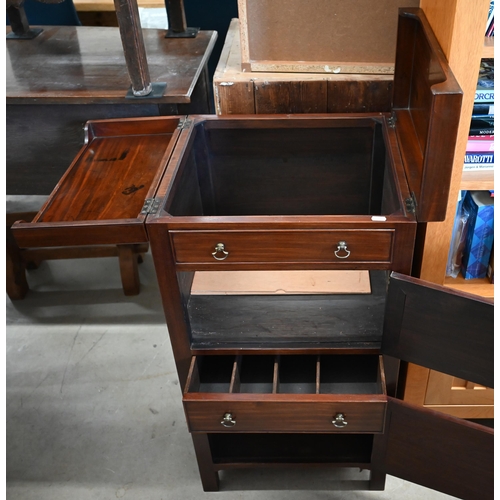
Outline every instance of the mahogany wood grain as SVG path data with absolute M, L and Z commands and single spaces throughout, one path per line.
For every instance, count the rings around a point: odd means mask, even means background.
M 462 97 L 462 92 L 424 15 L 419 9 L 407 9 L 399 15 L 398 40 L 394 84 L 393 108 L 396 112 L 396 128 L 411 191 L 415 194 L 417 202 L 417 217 L 420 222 L 437 221 L 445 218 Z
M 494 474 L 493 470 L 494 456 L 494 445 L 493 430 L 478 424 L 474 424 L 417 407 L 390 398 L 388 402 L 387 427 L 384 435 L 386 443 L 384 453 L 372 462 L 376 470 L 382 470 L 387 473 L 465 500 L 474 500 L 478 498 L 493 499 Z
M 206 65 L 216 40 L 216 32 L 202 31 L 194 39 L 165 39 L 163 30 L 143 29 L 149 69 L 152 82 L 167 82 L 167 89 L 160 98 L 125 98 L 130 85 L 118 28 L 74 27 L 45 27 L 41 35 L 27 43 L 11 40 L 7 42 L 6 55 L 7 172 L 7 194 L 49 194 L 77 154 L 84 142 L 83 128 L 86 121 L 93 119 L 119 118 L 139 116 L 177 115 L 191 113 L 210 113 L 213 107 Z
M 217 432 L 299 432 L 372 433 L 382 432 L 385 412 L 384 396 L 357 396 L 313 395 L 309 396 L 277 394 L 273 395 L 261 394 L 257 395 L 241 394 L 221 395 L 197 393 L 184 394 L 183 400 L 190 431 Z M 336 428 L 332 422 L 337 413 L 343 413 L 348 423 L 346 427 Z M 220 422 L 225 413 L 231 413 L 236 422 L 234 427 L 225 428 Z
M 199 469 L 200 476 L 204 492 L 205 491 L 219 491 L 219 477 L 213 463 L 211 449 L 207 434 L 193 433 L 192 437 Z
M 211 232 L 191 231 L 174 231 L 170 233 L 177 263 L 214 263 L 224 267 L 240 263 L 276 262 L 280 263 L 295 262 L 315 262 L 320 266 L 323 261 L 328 263 L 335 261 L 342 263 L 346 268 L 354 262 L 358 265 L 375 263 L 384 263 L 389 267 L 392 259 L 391 252 L 394 238 L 393 231 L 349 230 L 316 231 L 250 231 L 246 232 L 228 231 Z M 228 254 L 223 261 L 217 262 L 212 254 L 218 242 L 223 243 Z M 346 241 L 347 251 L 338 249 L 341 241 Z
M 386 354 L 492 388 L 494 383 L 493 315 L 494 309 L 492 301 L 405 276 L 392 274 L 387 297 L 382 350 Z

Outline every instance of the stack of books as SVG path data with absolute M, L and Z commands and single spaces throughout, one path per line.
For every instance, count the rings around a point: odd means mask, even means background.
M 475 97 L 473 112 L 464 163 L 464 170 L 485 169 L 494 169 L 494 59 L 482 59 L 481 66 Z

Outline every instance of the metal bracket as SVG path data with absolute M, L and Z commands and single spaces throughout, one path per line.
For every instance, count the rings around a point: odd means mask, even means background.
M 183 117 L 179 122 L 177 128 L 181 130 L 184 130 L 190 127 L 192 123 L 193 120 L 186 117 Z
M 132 87 L 131 86 L 125 96 L 125 98 L 130 99 L 139 99 L 137 100 L 146 99 L 153 99 L 162 98 L 165 90 L 167 86 L 167 82 L 155 82 L 150 84 L 152 89 L 150 93 L 146 95 L 140 95 L 134 94 Z
M 406 211 L 415 215 L 417 204 L 415 195 L 412 191 L 411 196 L 411 197 L 406 199 L 405 202 Z
M 387 120 L 389 127 L 394 128 L 395 128 L 396 123 L 397 119 L 395 113 L 393 113 Z
M 149 198 L 145 200 L 143 207 L 141 211 L 141 215 L 153 215 L 157 213 L 159 209 L 161 200 L 157 198 Z
M 187 27 L 184 31 L 176 32 L 170 29 L 166 30 L 165 38 L 195 38 L 201 29 L 196 27 L 195 28 L 191 27 Z

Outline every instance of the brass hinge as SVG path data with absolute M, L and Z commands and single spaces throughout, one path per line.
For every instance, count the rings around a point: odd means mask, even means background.
M 394 128 L 397 120 L 395 113 L 391 113 L 393 114 L 387 119 L 389 127 Z
M 141 211 L 141 215 L 145 215 L 156 214 L 158 211 L 160 206 L 160 202 L 161 200 L 157 198 L 149 198 L 145 200 L 143 207 Z
M 177 128 L 181 130 L 184 130 L 190 127 L 192 123 L 192 119 L 186 118 L 188 117 L 183 117 L 179 122 Z
M 405 203 L 406 211 L 410 213 L 415 214 L 417 205 L 415 194 L 412 192 L 410 197 L 405 200 Z

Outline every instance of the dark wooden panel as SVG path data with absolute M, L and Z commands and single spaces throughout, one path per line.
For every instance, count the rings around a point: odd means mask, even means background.
M 374 81 L 357 80 L 349 81 L 338 81 L 328 80 L 328 95 L 327 112 L 332 113 L 365 112 L 388 112 L 391 110 L 392 90 L 393 84 L 392 80 Z
M 492 302 L 480 297 L 458 292 L 414 278 L 393 273 L 389 284 L 384 326 L 383 353 L 486 386 L 493 387 L 494 379 L 494 308 Z
M 255 102 L 255 112 L 258 114 L 273 113 L 325 113 L 327 110 L 327 82 L 324 80 L 312 81 L 303 80 L 305 81 L 259 82 L 254 82 Z
M 251 80 L 247 82 L 214 82 L 216 86 L 215 94 L 216 106 L 216 112 L 218 115 L 233 114 L 255 114 L 255 107 L 254 84 Z
M 371 272 L 372 293 L 364 295 L 333 295 L 303 296 L 191 296 L 188 307 L 193 345 L 200 347 L 204 345 L 215 347 L 251 345 L 269 347 L 321 347 L 325 345 L 350 347 L 358 343 L 370 343 L 375 348 L 380 340 L 385 300 L 386 272 Z
M 442 414 L 423 409 L 389 398 L 385 435 L 386 439 L 385 452 L 372 462 L 372 466 L 394 476 L 428 487 L 465 500 L 493 499 L 493 485 L 494 443 L 493 430 L 485 427 Z
M 417 203 L 416 210 L 418 222 L 440 221 L 445 218 L 462 98 L 462 92 L 449 67 L 446 59 L 422 11 L 408 8 L 408 12 L 401 12 L 399 17 L 398 42 L 394 80 L 394 97 L 393 104 L 396 120 L 395 124 L 400 144 L 401 153 L 405 163 L 410 190 L 415 194 Z

